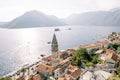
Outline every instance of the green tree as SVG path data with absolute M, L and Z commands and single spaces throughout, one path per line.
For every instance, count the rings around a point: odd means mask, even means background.
M 85 48 L 80 48 L 80 49 L 76 51 L 76 52 L 72 57 L 72 63 L 77 66 L 81 66 L 82 62 L 86 63 L 87 62 L 91 60 L 90 56 Z
M 117 53 L 120 54 L 120 47 L 117 48 Z
M 95 65 L 97 62 L 97 57 L 95 56 L 93 58 L 92 56 L 92 61 Z
M 77 56 L 77 54 L 74 54 L 72 57 L 72 64 L 77 65 L 75 66 L 80 66 L 81 64 L 81 60 L 82 60 L 80 56 Z
M 94 63 L 90 62 L 88 62 L 87 61 L 86 66 L 91 67 L 89 66 L 94 66 Z
M 76 51 L 76 52 L 72 57 L 72 64 L 76 65 L 77 66 L 81 66 L 82 63 L 85 63 L 89 68 L 89 66 L 93 66 L 93 65 L 98 63 L 101 64 L 102 62 L 99 57 L 99 56 L 95 54 L 95 53 L 97 49 L 95 49 L 91 52 L 88 54 L 87 50 L 84 48 L 80 48 L 80 49 Z
M 117 50 L 120 46 L 120 44 L 114 43 L 116 44 L 109 44 L 108 49 Z
M 0 79 L 1 80 L 13 80 L 11 78 L 7 77 L 3 78 Z
M 118 76 L 120 77 L 120 68 L 119 66 L 116 70 Z
M 23 77 L 25 75 L 26 69 L 27 68 L 22 68 L 21 71 L 23 73 Z

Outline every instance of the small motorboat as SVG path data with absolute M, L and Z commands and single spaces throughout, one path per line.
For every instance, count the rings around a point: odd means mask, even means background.
M 43 57 L 46 56 L 42 54 L 39 56 Z
M 59 28 L 55 28 L 54 31 L 60 31 L 60 29 Z
M 70 28 L 68 28 L 68 30 L 73 30 Z
M 49 42 L 46 43 L 51 44 L 50 40 Z

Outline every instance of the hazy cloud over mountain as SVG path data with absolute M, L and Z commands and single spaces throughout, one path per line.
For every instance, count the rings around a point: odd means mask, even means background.
M 100 11 L 88 12 L 80 14 L 74 14 L 65 19 L 65 22 L 70 25 L 86 25 L 90 26 L 88 25 L 99 26 L 120 26 L 120 8 L 115 8 L 113 9 L 109 10 L 111 11 Z
M 34 10 L 34 9 L 40 11 L 41 11 L 49 15 L 54 15 L 60 18 L 63 18 L 69 16 L 70 14 L 77 13 L 82 13 L 90 11 L 103 10 L 108 10 L 113 8 L 118 7 L 120 6 L 120 0 L 0 0 L 0 21 L 9 21 L 21 15 L 25 12 L 27 11 Z

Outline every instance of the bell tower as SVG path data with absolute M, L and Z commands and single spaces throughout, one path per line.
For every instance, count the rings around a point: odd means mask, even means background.
M 52 56 L 52 66 L 56 66 L 58 57 L 58 44 L 57 39 L 55 34 L 54 33 L 51 46 Z
M 54 33 L 52 43 L 51 48 L 52 46 L 52 52 L 57 52 L 58 50 L 58 43 L 56 37 L 56 35 Z

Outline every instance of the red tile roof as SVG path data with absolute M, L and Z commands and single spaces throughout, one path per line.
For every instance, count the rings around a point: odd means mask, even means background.
M 114 50 L 107 49 L 106 52 L 106 58 L 105 56 L 106 60 L 113 59 L 115 62 L 117 60 L 118 56 L 116 55 Z
M 45 64 L 40 64 L 37 68 L 38 71 L 43 71 L 41 72 L 49 73 L 53 71 L 54 69 L 54 67 L 53 66 L 43 65 Z
M 70 63 L 71 62 L 67 60 L 63 60 L 65 61 L 60 62 L 61 67 L 62 66 Z
M 98 46 L 105 46 L 110 44 L 107 42 L 96 42 L 94 43 L 82 46 L 78 47 L 81 48 L 88 48 L 86 49 L 90 48 L 94 48 Z
M 33 80 L 33 75 L 30 75 L 28 79 L 29 80 Z
M 70 56 L 71 55 L 75 53 L 77 51 L 74 49 L 68 49 L 67 52 Z
M 39 74 L 37 74 L 33 76 L 33 80 L 42 80 L 42 78 L 43 76 Z
M 58 78 L 58 80 L 74 80 L 71 78 Z
M 23 76 L 22 76 L 17 79 L 15 80 L 25 80 Z
M 58 52 L 58 57 L 60 58 L 64 58 L 68 56 L 68 53 L 65 51 L 61 51 L 63 52 Z
M 67 74 L 73 76 L 71 77 L 75 77 L 75 78 L 79 76 L 80 76 L 83 71 L 82 70 L 75 66 L 70 65 L 68 68 Z
M 48 62 L 52 61 L 52 56 L 51 55 L 49 56 L 41 59 L 44 61 Z

